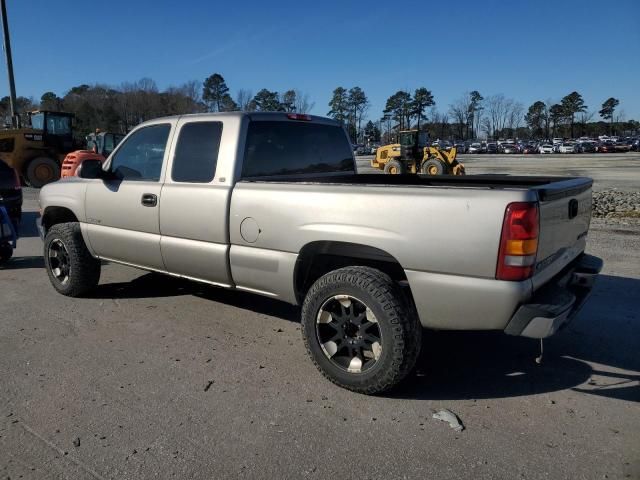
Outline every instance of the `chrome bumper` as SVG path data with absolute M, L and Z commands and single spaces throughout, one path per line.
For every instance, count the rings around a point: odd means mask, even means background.
M 508 334 L 534 338 L 545 338 L 552 335 L 565 326 L 574 318 L 586 301 L 591 291 L 597 276 L 602 269 L 603 263 L 600 258 L 583 253 L 575 262 L 538 291 L 534 295 L 526 304 L 521 305 L 511 319 L 504 331 Z

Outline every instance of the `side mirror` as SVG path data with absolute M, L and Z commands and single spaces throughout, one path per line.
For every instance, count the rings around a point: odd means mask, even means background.
M 105 177 L 105 173 L 102 167 L 102 161 L 95 159 L 87 159 L 82 162 L 78 168 L 78 172 L 77 175 L 82 178 L 91 179 L 97 179 Z

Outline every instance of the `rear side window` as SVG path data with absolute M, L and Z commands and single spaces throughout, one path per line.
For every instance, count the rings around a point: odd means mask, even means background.
M 256 121 L 249 124 L 246 152 L 242 172 L 242 177 L 255 177 L 279 175 L 294 175 L 320 173 L 354 172 L 354 161 L 350 144 L 342 128 L 337 126 L 320 124 L 277 121 Z
M 222 122 L 192 122 L 181 127 L 172 168 L 172 179 L 177 182 L 210 183 L 214 178 L 222 132 Z

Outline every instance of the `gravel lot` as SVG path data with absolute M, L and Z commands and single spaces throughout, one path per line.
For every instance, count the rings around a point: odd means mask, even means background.
M 35 192 L 27 189 L 23 235 L 14 260 L 0 275 L 0 478 L 195 478 L 536 478 L 573 479 L 640 478 L 640 222 L 634 218 L 595 218 L 589 238 L 588 251 L 605 259 L 605 270 L 586 308 L 566 330 L 546 341 L 543 365 L 535 365 L 538 342 L 491 333 L 428 333 L 416 373 L 401 389 L 388 396 L 368 397 L 347 392 L 325 381 L 308 360 L 301 341 L 296 308 L 260 297 L 164 278 L 123 266 L 105 265 L 101 284 L 91 299 L 70 299 L 54 293 L 42 268 L 41 245 L 33 224 L 36 214 Z M 638 190 L 640 186 L 640 155 L 464 158 L 470 173 L 490 172 L 589 175 L 596 179 L 596 190 Z M 458 433 L 430 416 L 439 408 L 448 408 L 461 418 L 466 430 Z

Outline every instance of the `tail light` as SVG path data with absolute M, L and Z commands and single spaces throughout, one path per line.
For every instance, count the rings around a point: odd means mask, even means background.
M 539 226 L 539 213 L 538 204 L 534 202 L 519 202 L 509 204 L 506 210 L 502 229 L 496 274 L 496 278 L 500 280 L 517 281 L 528 279 L 533 275 L 538 246 Z

